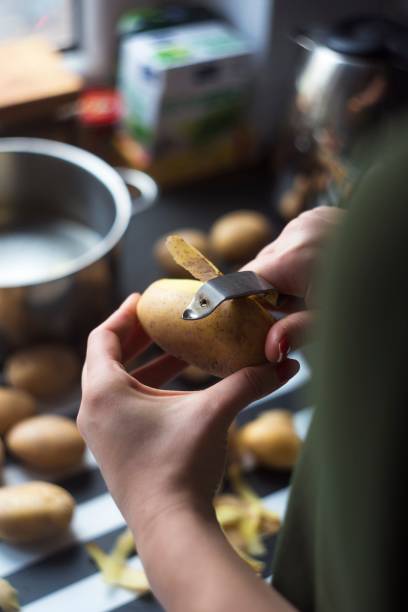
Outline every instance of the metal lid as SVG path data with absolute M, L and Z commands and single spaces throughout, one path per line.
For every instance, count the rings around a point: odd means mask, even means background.
M 362 58 L 382 59 L 388 62 L 408 63 L 408 24 L 402 24 L 382 16 L 369 16 L 365 15 L 345 20 L 329 29 L 318 29 L 311 32 L 310 37 L 315 42 L 341 54 Z

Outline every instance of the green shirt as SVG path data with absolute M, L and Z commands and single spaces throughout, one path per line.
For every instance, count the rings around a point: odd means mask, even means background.
M 392 155 L 361 182 L 352 199 L 346 221 L 341 229 L 330 254 L 323 295 L 319 343 L 314 362 L 316 409 L 298 468 L 294 474 L 292 491 L 284 526 L 278 542 L 273 579 L 274 586 L 302 612 L 401 612 L 408 609 L 408 585 L 405 555 L 407 540 L 408 506 L 406 496 L 407 480 L 408 415 L 408 152 L 407 148 Z

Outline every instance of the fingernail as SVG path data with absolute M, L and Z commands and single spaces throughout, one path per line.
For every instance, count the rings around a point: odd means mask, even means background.
M 279 365 L 276 369 L 277 375 L 281 384 L 283 384 L 291 378 L 298 372 L 300 368 L 300 364 L 296 360 L 288 359 Z
M 289 353 L 291 349 L 287 336 L 283 336 L 279 342 L 278 343 L 278 358 L 277 362 L 280 363 L 284 361 Z

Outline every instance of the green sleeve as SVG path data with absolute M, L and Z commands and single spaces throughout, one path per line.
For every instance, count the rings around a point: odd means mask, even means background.
M 319 339 L 313 365 L 316 409 L 300 462 L 294 476 L 291 496 L 285 521 L 278 543 L 275 559 L 273 583 L 276 588 L 303 612 L 394 612 L 408 610 L 405 552 L 407 538 L 408 506 L 406 497 L 408 432 L 408 241 L 408 152 L 407 148 L 394 153 L 361 182 L 352 199 L 346 222 L 341 229 L 330 254 L 323 290 Z

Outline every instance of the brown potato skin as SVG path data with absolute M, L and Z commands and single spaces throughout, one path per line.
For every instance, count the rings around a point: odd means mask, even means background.
M 256 256 L 260 250 L 270 242 L 273 234 L 273 228 L 268 218 L 260 212 L 249 210 L 238 210 L 221 217 L 216 221 L 211 229 L 210 236 L 210 244 L 215 254 L 227 262 L 234 264 L 245 263 Z
M 19 350 L 9 357 L 5 364 L 4 372 L 6 380 L 14 387 L 24 390 L 39 398 L 48 399 L 68 391 L 79 377 L 80 368 L 79 361 L 75 353 L 68 346 L 56 344 L 43 344 Z
M 186 228 L 173 231 L 157 240 L 153 248 L 154 257 L 165 273 L 172 277 L 181 278 L 191 278 L 190 273 L 176 263 L 166 247 L 166 240 L 168 235 L 175 234 L 180 236 L 197 249 L 207 257 L 211 257 L 210 243 L 207 235 L 202 231 L 191 228 Z
M 183 312 L 201 285 L 200 281 L 185 279 L 162 279 L 149 286 L 138 301 L 137 314 L 142 325 L 147 333 L 163 350 L 218 377 L 224 377 L 244 367 L 265 364 L 265 339 L 273 321 L 267 314 L 263 312 L 253 300 L 247 298 L 225 302 L 210 315 L 204 319 L 193 321 L 185 321 L 181 318 Z
M 18 422 L 34 415 L 37 408 L 35 399 L 29 394 L 24 391 L 12 388 L 0 387 L 0 435 L 4 435 L 8 430 Z
M 56 471 L 69 469 L 75 466 L 81 461 L 85 448 L 85 444 L 76 426 L 70 419 L 56 415 L 38 415 L 20 422 L 10 429 L 6 436 L 6 445 L 13 455 L 24 463 L 33 468 L 46 471 Z
M 249 453 L 263 466 L 275 469 L 291 469 L 295 464 L 299 454 L 301 446 L 301 441 L 294 428 L 292 416 L 290 412 L 282 410 L 272 410 L 261 415 L 241 428 L 237 432 L 237 443 L 240 454 Z
M 61 487 L 50 483 L 33 481 L 25 484 L 8 486 L 0 488 L 0 539 L 14 543 L 25 543 L 37 541 L 52 537 L 63 531 L 69 526 L 75 506 L 75 502 L 71 495 Z

